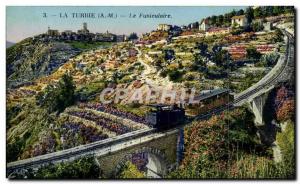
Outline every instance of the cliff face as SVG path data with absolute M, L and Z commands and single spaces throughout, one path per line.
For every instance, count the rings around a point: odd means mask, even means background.
M 51 74 L 55 70 L 62 65 L 72 57 L 78 54 L 81 50 L 76 49 L 65 43 L 59 42 L 43 42 L 35 41 L 31 39 L 26 39 L 11 47 L 6 49 L 7 57 L 6 72 L 7 80 L 7 87 L 15 87 L 23 84 L 28 83 L 37 78 L 42 76 Z

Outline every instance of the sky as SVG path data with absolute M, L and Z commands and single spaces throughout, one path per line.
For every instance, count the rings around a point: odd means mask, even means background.
M 99 33 L 108 31 L 115 34 L 128 34 L 132 32 L 138 33 L 139 35 L 156 29 L 158 24 L 163 23 L 180 26 L 199 21 L 203 18 L 213 15 L 219 15 L 229 12 L 234 9 L 237 10 L 247 8 L 240 6 L 201 6 L 199 7 L 195 6 L 173 7 L 166 6 L 162 7 L 140 6 L 125 6 L 121 7 L 115 6 L 36 6 L 8 6 L 6 9 L 6 40 L 15 43 L 25 38 L 46 32 L 49 27 L 60 31 L 69 30 L 77 31 L 77 30 L 82 28 L 83 21 L 87 23 L 90 32 Z M 139 14 L 169 14 L 172 18 L 139 18 Z M 73 17 L 73 13 L 95 13 L 96 18 L 78 18 Z M 108 15 L 108 13 L 113 13 L 116 18 L 104 18 L 98 17 L 99 14 Z M 136 15 L 135 19 L 132 15 Z M 64 15 L 67 14 L 67 19 Z M 47 17 L 44 17 L 45 13 Z

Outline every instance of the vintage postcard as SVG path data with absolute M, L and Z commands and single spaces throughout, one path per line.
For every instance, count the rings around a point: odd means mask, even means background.
M 130 179 L 186 179 L 296 179 L 295 136 L 295 22 L 296 12 L 294 6 L 78 6 L 6 6 L 6 177 L 11 180 L 16 179 L 111 179 L 115 180 Z

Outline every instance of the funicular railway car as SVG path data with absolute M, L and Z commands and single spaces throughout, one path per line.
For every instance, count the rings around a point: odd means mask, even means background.
M 179 107 L 176 105 L 166 105 L 159 104 L 155 105 L 147 105 L 153 108 L 151 110 L 147 115 L 145 120 L 153 127 L 158 129 L 159 130 L 168 129 L 174 127 L 179 124 L 183 123 L 185 119 L 185 111 L 183 108 Z
M 185 114 L 194 116 L 198 116 L 204 114 L 212 113 L 213 111 L 222 108 L 230 107 L 229 106 L 233 100 L 233 95 L 230 94 L 230 90 L 226 89 L 216 89 L 214 90 L 207 90 L 202 92 L 194 98 L 195 103 L 189 104 L 185 104 L 185 107 L 183 108 L 176 105 L 162 105 L 164 104 L 149 105 L 152 109 L 146 116 L 146 122 L 151 126 L 158 129 L 158 130 L 169 129 L 185 122 Z
M 230 90 L 226 89 L 217 89 L 213 90 L 207 90 L 202 92 L 197 96 L 196 96 L 194 100 L 198 103 L 188 104 L 185 107 L 186 112 L 190 115 L 196 115 L 196 116 L 200 115 L 204 113 L 208 113 L 214 110 L 215 109 L 225 107 L 229 105 L 233 100 L 234 99 L 233 95 L 230 94 Z

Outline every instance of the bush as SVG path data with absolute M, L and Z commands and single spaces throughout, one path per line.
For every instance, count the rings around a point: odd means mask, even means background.
M 276 113 L 277 120 L 282 121 L 280 122 L 290 119 L 294 119 L 295 113 L 295 100 L 293 99 L 288 99 L 290 100 L 285 100 L 279 108 Z
M 280 147 L 282 155 L 282 159 L 283 159 L 281 164 L 279 164 L 279 169 L 283 178 L 295 178 L 295 165 L 296 167 L 295 162 L 295 133 L 294 135 L 295 130 L 293 122 L 289 121 L 288 120 L 285 130 L 282 132 L 277 134 L 276 139 L 277 142 L 279 147 Z
M 142 172 L 138 170 L 138 169 L 135 165 L 128 161 L 125 165 L 121 172 L 117 177 L 123 179 L 132 179 L 141 178 L 145 178 L 145 173 Z
M 269 150 L 264 146 L 259 144 L 256 134 L 256 129 L 253 123 L 253 115 L 245 108 L 241 108 L 213 117 L 206 121 L 196 122 L 185 128 L 184 134 L 185 142 L 185 154 L 184 159 L 178 169 L 168 175 L 169 178 L 203 178 L 207 179 L 212 178 L 237 178 L 241 179 L 252 178 L 278 178 L 283 177 L 281 176 L 277 166 L 272 160 L 269 154 Z
M 253 23 L 251 26 L 251 27 L 254 32 L 258 32 L 263 30 L 264 28 L 264 27 L 261 23 L 255 22 L 257 23 Z
M 93 157 L 88 157 L 86 158 L 79 159 L 77 160 L 72 162 L 66 163 L 60 163 L 56 165 L 50 165 L 43 167 L 38 170 L 36 174 L 33 178 L 36 179 L 95 179 L 99 178 L 100 170 L 100 169 L 96 164 Z
M 279 57 L 279 54 L 275 53 L 271 53 L 269 54 L 263 55 L 260 60 L 261 60 L 261 61 L 263 65 L 263 66 L 268 67 L 274 66 Z
M 275 34 L 272 38 L 272 42 L 275 43 L 282 42 L 283 40 L 284 35 L 283 34 L 281 30 L 280 29 L 276 29 L 275 32 Z
M 185 73 L 184 71 L 174 70 L 170 71 L 169 70 L 168 75 L 170 80 L 174 82 L 178 82 L 182 81 L 182 77 Z
M 84 101 L 88 100 L 91 96 L 93 96 L 98 93 L 99 93 L 105 88 L 105 84 L 104 82 L 96 81 L 97 82 L 92 82 L 83 87 L 79 89 L 76 93 L 78 96 L 79 100 Z
M 260 59 L 262 54 L 261 53 L 257 51 L 255 47 L 248 47 L 246 50 L 247 53 L 246 56 L 249 60 L 250 59 L 259 60 Z
M 75 93 L 74 95 L 75 86 L 73 82 L 73 78 L 71 76 L 64 74 L 60 80 L 57 85 L 48 85 L 45 90 L 37 95 L 36 98 L 38 105 L 39 105 L 46 108 L 49 112 L 53 112 L 56 111 L 61 112 L 67 107 L 73 104 L 75 100 Z
M 19 157 L 24 146 L 25 146 L 26 140 L 23 138 L 17 138 L 17 140 L 13 143 L 8 144 L 7 147 L 7 155 L 6 153 L 7 158 L 7 162 L 10 162 L 18 160 Z

